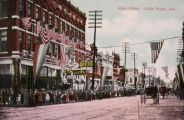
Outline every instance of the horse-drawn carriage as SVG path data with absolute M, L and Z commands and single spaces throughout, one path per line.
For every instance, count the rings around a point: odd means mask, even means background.
M 154 104 L 159 104 L 159 94 L 157 86 L 151 86 L 147 87 L 141 90 L 140 95 L 140 100 L 141 104 L 145 103 L 144 104 L 146 103 L 146 99 L 153 99 Z
M 165 96 L 169 97 L 168 96 L 171 91 L 171 88 L 169 88 L 165 86 L 161 86 L 159 89 L 160 94 L 163 98 L 164 100 Z

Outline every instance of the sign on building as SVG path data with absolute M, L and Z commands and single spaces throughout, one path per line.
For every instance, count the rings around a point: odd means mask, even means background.
M 65 70 L 65 74 L 68 75 L 85 75 L 86 74 L 86 70 Z
M 93 66 L 93 62 L 91 61 L 81 61 L 80 64 L 81 69 L 83 67 L 92 67 Z

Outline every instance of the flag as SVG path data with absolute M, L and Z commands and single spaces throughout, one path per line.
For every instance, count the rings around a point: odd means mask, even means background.
M 24 17 L 26 18 L 22 18 L 21 20 L 23 24 L 23 27 L 27 30 L 31 28 L 31 21 L 30 23 L 31 17 Z
M 34 69 L 34 80 L 36 80 L 38 75 L 40 74 L 42 65 L 43 65 L 45 58 L 45 56 L 47 52 L 49 45 L 50 44 L 43 44 L 39 45 L 35 45 L 34 58 L 33 71 Z
M 168 78 L 169 75 L 168 70 L 168 66 L 163 66 L 165 67 L 161 67 L 162 69 L 165 73 L 165 77 Z
M 103 85 L 108 72 L 109 68 L 109 66 L 104 66 L 103 72 L 102 75 L 101 84 Z
M 151 50 L 151 57 L 152 63 L 156 63 L 157 57 L 158 59 L 159 54 L 164 42 L 164 40 L 163 40 L 159 42 L 150 42 Z

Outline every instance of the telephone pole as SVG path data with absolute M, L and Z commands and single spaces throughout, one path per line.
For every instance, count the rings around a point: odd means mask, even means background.
M 136 60 L 138 57 L 137 53 L 133 52 L 135 53 L 132 53 L 132 54 L 134 61 L 134 80 L 135 88 L 137 88 L 136 84 L 137 82 L 137 77 L 135 77 L 136 67 Z
M 182 61 L 184 65 L 184 21 L 183 23 L 182 34 L 183 46 L 182 57 Z
M 143 62 L 142 64 L 143 68 L 143 72 L 142 85 L 143 89 L 145 85 L 145 79 L 146 77 L 145 70 L 147 67 L 147 62 Z
M 92 25 L 88 27 L 90 28 L 94 28 L 94 43 L 92 44 L 93 50 L 92 48 L 93 52 L 93 67 L 92 80 L 92 84 L 91 88 L 94 92 L 94 85 L 95 71 L 95 59 L 97 55 L 96 40 L 96 28 L 102 28 L 102 26 L 100 26 L 102 23 L 102 11 L 100 10 L 96 10 L 92 11 L 89 11 L 89 20 L 93 22 L 89 22 L 90 25 Z
M 124 56 L 124 64 L 126 70 L 126 54 L 129 53 L 130 53 L 130 46 L 129 42 L 123 42 L 122 44 Z

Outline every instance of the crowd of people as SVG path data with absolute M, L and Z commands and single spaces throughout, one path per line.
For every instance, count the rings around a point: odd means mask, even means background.
M 135 91 L 133 90 L 121 90 L 117 91 L 109 90 L 100 90 L 96 91 L 86 90 L 69 90 L 71 89 L 65 90 L 53 90 L 37 89 L 31 90 L 33 89 L 27 89 L 15 90 L 17 91 L 10 89 L 4 89 L 0 90 L 0 106 L 35 106 L 42 105 L 57 104 L 74 102 L 91 101 L 91 100 L 109 98 L 115 97 L 128 96 L 135 95 Z

